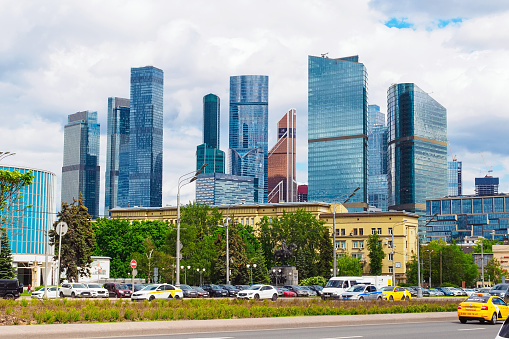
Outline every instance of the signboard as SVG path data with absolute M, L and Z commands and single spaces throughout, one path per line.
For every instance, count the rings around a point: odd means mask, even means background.
M 134 260 L 131 260 L 130 265 L 132 269 L 133 267 L 133 269 L 137 267 L 137 263 L 136 260 L 132 259 Z

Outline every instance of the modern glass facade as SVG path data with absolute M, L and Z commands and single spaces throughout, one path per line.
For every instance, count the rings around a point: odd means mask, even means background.
M 424 216 L 426 208 L 426 199 L 445 197 L 447 193 L 447 116 L 445 108 L 413 83 L 393 84 L 388 91 L 388 164 L 389 186 L 389 209 L 398 210 L 404 210 Z
M 207 174 L 201 174 L 196 181 L 196 203 L 211 205 L 230 204 L 234 204 L 244 199 L 245 199 L 245 203 L 257 203 L 254 192 L 257 192 L 256 182 L 256 178 L 248 176 L 238 176 L 226 174 L 214 173 Z
M 203 101 L 203 143 L 213 148 L 220 149 L 220 100 L 218 96 L 213 94 L 209 94 L 204 96 Z
M 482 178 L 475 178 L 475 192 L 477 196 L 481 196 L 494 195 L 498 194 L 499 180 L 499 178 L 490 176 L 486 175 L 488 176 L 486 176 Z
M 259 188 L 254 192 L 255 201 L 261 203 L 267 202 L 268 176 L 268 76 L 258 75 L 230 76 L 229 139 L 229 155 L 231 174 L 238 176 L 250 176 L 256 179 L 255 186 Z
M 162 175 L 163 153 L 163 84 L 164 80 L 163 71 L 152 66 L 131 69 L 130 109 L 129 150 L 129 191 L 128 206 L 158 207 L 162 205 Z
M 100 174 L 99 160 L 100 138 L 100 124 L 97 123 L 97 112 L 83 111 L 68 116 L 68 122 L 64 128 L 64 151 L 62 173 L 62 181 L 61 202 L 72 203 L 74 199 L 78 200 L 81 192 L 84 199 L 84 204 L 87 208 L 89 213 L 93 218 L 97 218 L 99 214 Z
M 369 105 L 368 108 L 368 201 L 370 206 L 373 206 L 382 211 L 387 211 L 388 207 L 388 186 L 387 163 L 387 128 L 385 124 L 385 114 L 381 112 L 379 105 Z
M 293 202 L 297 201 L 296 163 L 296 109 L 291 109 L 279 120 L 277 128 L 278 138 L 274 147 L 269 151 L 268 158 L 268 203 Z
M 508 238 L 509 226 L 509 195 L 505 194 L 479 197 L 472 196 L 452 197 L 448 197 L 440 199 L 430 199 L 426 200 L 426 217 L 428 222 L 436 212 L 438 215 L 426 226 L 426 241 L 439 239 L 443 239 L 447 241 L 456 240 L 461 241 L 467 236 L 482 236 L 488 239 L 492 239 L 503 240 Z
M 108 101 L 107 132 L 107 148 L 106 161 L 105 184 L 105 214 L 109 214 L 109 210 L 115 207 L 123 205 L 118 201 L 122 201 L 127 206 L 129 190 L 128 186 L 129 164 L 129 131 L 130 109 L 130 100 L 122 98 L 110 97 Z M 119 176 L 121 175 L 125 178 L 121 182 L 123 186 L 119 188 Z
M 206 144 L 202 144 L 197 146 L 196 155 L 197 163 L 196 168 L 197 172 L 203 164 L 207 163 L 208 165 L 203 169 L 203 173 L 225 173 L 225 152 L 216 148 L 211 147 Z
M 448 196 L 462 196 L 462 162 L 454 160 L 448 162 Z
M 2 211 L 2 217 L 6 216 L 10 220 L 1 227 L 6 227 L 12 250 L 14 262 L 18 255 L 28 254 L 33 255 L 46 254 L 47 232 L 52 226 L 56 216 L 56 202 L 55 198 L 56 178 L 55 174 L 47 171 L 34 169 L 8 166 L 0 166 L 0 170 L 11 171 L 18 171 L 25 173 L 31 171 L 34 177 L 32 184 L 28 186 L 23 187 L 21 191 L 22 199 L 16 201 L 13 205 L 10 211 Z
M 345 206 L 352 212 L 366 210 L 368 206 L 367 191 L 368 163 L 367 158 L 368 145 L 367 126 L 368 111 L 367 98 L 367 71 L 363 64 L 358 62 L 358 56 L 335 59 L 320 57 L 309 56 L 308 63 L 308 176 L 309 193 L 308 198 L 311 201 L 344 201 L 357 187 L 361 187 Z

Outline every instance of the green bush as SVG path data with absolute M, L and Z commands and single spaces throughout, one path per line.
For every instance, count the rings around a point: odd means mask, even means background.
M 302 280 L 299 285 L 301 286 L 316 285 L 325 286 L 325 285 L 328 281 L 329 280 L 321 276 L 316 276 L 314 277 L 310 277 Z

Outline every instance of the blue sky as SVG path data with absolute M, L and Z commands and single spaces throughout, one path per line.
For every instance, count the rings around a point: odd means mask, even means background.
M 269 146 L 275 143 L 277 122 L 290 107 L 297 109 L 298 147 L 298 181 L 307 182 L 307 57 L 328 52 L 331 58 L 357 55 L 368 71 L 368 104 L 378 104 L 385 113 L 387 88 L 393 83 L 414 82 L 448 109 L 448 135 L 452 151 L 463 164 L 465 193 L 473 193 L 474 178 L 488 173 L 480 153 L 501 179 L 501 191 L 509 193 L 509 153 L 506 146 L 509 116 L 506 112 L 509 50 L 509 6 L 506 1 L 443 0 L 411 1 L 368 0 L 352 1 L 315 0 L 311 1 L 190 1 L 42 1 L 0 1 L 0 28 L 3 32 L 0 44 L 0 150 L 18 153 L 3 163 L 45 169 L 56 173 L 60 182 L 63 146 L 63 130 L 68 114 L 83 110 L 97 110 L 101 126 L 101 190 L 104 190 L 106 112 L 108 96 L 128 97 L 130 68 L 151 65 L 161 68 L 165 74 L 164 103 L 164 143 L 163 204 L 175 205 L 177 177 L 193 169 L 195 149 L 201 142 L 202 97 L 211 92 L 221 97 L 221 149 L 228 148 L 228 88 L 230 75 L 261 74 L 269 76 Z M 187 185 L 183 193 L 183 201 L 194 198 L 194 187 Z M 57 185 L 57 204 L 60 200 L 60 183 Z

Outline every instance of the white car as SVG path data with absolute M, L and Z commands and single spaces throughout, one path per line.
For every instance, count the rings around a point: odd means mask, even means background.
M 168 284 L 153 284 L 147 286 L 141 290 L 137 291 L 131 295 L 131 300 L 148 300 L 150 301 L 156 299 L 176 299 L 178 300 L 183 298 L 183 294 L 182 290 L 172 285 Z
M 51 287 L 48 287 L 47 297 L 50 298 L 57 298 L 57 287 L 55 286 Z M 43 288 L 37 291 L 32 292 L 31 294 L 31 298 L 36 298 L 40 299 L 44 298 L 44 292 L 45 288 L 43 286 Z
M 88 284 L 84 284 L 90 291 L 93 298 L 108 298 L 109 296 L 109 292 L 99 284 L 93 283 L 86 283 Z
M 499 331 L 498 334 L 495 339 L 504 339 L 509 338 L 509 316 L 504 322 Z
M 237 299 L 253 299 L 257 300 L 264 299 L 271 299 L 272 301 L 276 301 L 278 297 L 278 292 L 273 286 L 269 285 L 253 285 L 248 289 L 239 291 L 237 294 Z
M 76 298 L 87 297 L 91 297 L 92 295 L 91 291 L 83 284 L 81 283 L 63 283 L 59 289 L 59 293 L 60 297 L 69 297 Z

